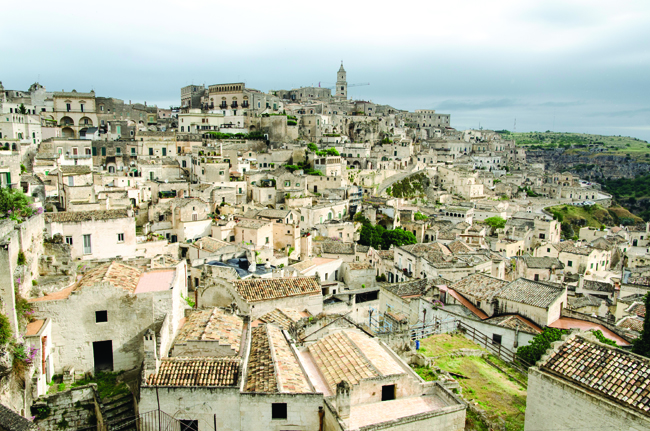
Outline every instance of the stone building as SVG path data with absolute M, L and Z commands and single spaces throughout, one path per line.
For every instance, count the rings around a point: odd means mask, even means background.
M 136 239 L 135 234 L 135 220 L 130 210 L 106 210 L 45 213 L 45 228 L 49 239 L 58 234 L 62 236 L 65 243 L 71 246 L 72 250 L 71 258 L 84 260 L 95 259 L 104 259 L 119 256 L 126 258 L 135 256 Z
M 639 430 L 650 429 L 650 405 L 648 399 L 648 387 L 647 376 L 650 371 L 648 359 L 611 346 L 602 344 L 590 333 L 570 334 L 565 340 L 553 343 L 551 348 L 534 367 L 529 369 L 525 430 L 586 428 L 597 429 L 622 429 Z
M 73 89 L 71 92 L 53 92 L 53 99 L 54 118 L 62 129 L 62 137 L 77 139 L 84 137 L 87 130 L 98 125 L 98 121 L 96 112 L 95 97 L 94 91 L 87 93 L 80 93 Z
M 178 328 L 185 306 L 181 296 L 187 296 L 187 270 L 184 261 L 169 267 L 144 271 L 138 268 L 114 261 L 100 265 L 86 272 L 82 278 L 72 286 L 41 297 L 30 299 L 37 318 L 52 320 L 52 362 L 55 373 L 61 373 L 64 367 L 70 366 L 77 372 L 94 372 L 101 370 L 117 371 L 131 369 L 140 365 L 142 361 L 142 338 L 145 332 L 156 324 L 162 324 L 173 335 Z

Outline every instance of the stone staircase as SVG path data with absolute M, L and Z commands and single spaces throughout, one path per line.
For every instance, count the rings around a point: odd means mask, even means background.
M 130 392 L 125 393 L 106 398 L 101 401 L 104 419 L 104 423 L 107 424 L 107 431 L 137 431 L 137 428 L 135 420 L 135 414 L 133 396 Z

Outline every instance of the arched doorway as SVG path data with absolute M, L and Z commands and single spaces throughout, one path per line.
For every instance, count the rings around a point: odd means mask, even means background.
M 70 138 L 74 139 L 75 135 L 74 131 L 72 128 L 68 127 L 64 127 L 62 130 L 62 137 L 66 138 Z

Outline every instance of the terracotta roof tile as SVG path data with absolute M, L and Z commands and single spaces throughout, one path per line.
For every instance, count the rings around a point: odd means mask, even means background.
M 480 273 L 475 273 L 456 282 L 449 287 L 461 294 L 471 296 L 479 301 L 491 298 L 495 294 L 501 290 L 508 282 Z
M 243 321 L 240 317 L 224 311 L 218 308 L 210 310 L 199 310 L 192 312 L 188 319 L 179 332 L 176 342 L 182 344 L 188 341 L 215 341 L 224 346 L 229 346 L 239 354 L 243 329 Z
M 120 287 L 132 293 L 134 293 L 143 272 L 136 268 L 122 264 L 116 261 L 114 261 L 99 266 L 87 272 L 77 284 L 74 290 L 79 290 L 85 287 L 89 287 L 102 282 L 108 282 L 116 287 Z
M 150 375 L 146 381 L 146 386 L 160 386 L 193 387 L 199 386 L 210 387 L 237 386 L 240 370 L 241 358 L 237 357 L 207 358 L 187 358 L 175 357 L 173 358 L 162 358 L 158 373 Z
M 622 350 L 592 343 L 578 336 L 569 339 L 556 350 L 550 356 L 540 367 L 562 376 L 572 382 L 615 400 L 621 405 L 641 411 L 646 415 L 650 415 L 650 365 L 648 360 L 626 352 Z
M 627 308 L 625 310 L 627 313 L 635 315 L 641 318 L 644 318 L 646 314 L 646 308 L 644 303 L 640 302 L 635 302 Z
M 401 374 L 405 372 L 394 359 L 373 339 L 354 330 L 345 330 L 328 335 L 309 347 L 309 351 L 313 357 L 316 364 L 325 378 L 328 385 L 334 393 L 336 384 L 343 380 L 355 385 L 364 379 L 396 374 Z
M 239 294 L 248 302 L 255 302 L 301 295 L 313 295 L 321 292 L 321 287 L 315 277 L 292 277 L 290 278 L 273 278 L 237 280 L 233 282 L 234 287 Z
M 292 309 L 283 309 L 277 308 L 272 311 L 262 316 L 258 320 L 264 323 L 273 323 L 283 329 L 288 330 L 290 329 L 291 325 L 297 322 L 309 313 L 302 313 L 296 310 Z
M 267 331 L 267 325 L 261 325 L 252 329 L 251 342 L 251 349 L 248 363 L 246 384 L 244 390 L 248 392 L 264 392 L 271 393 L 278 392 L 278 384 L 276 379 L 275 366 L 272 356 L 269 338 Z
M 282 332 L 282 330 L 272 325 L 267 325 L 267 331 L 270 340 L 273 346 L 274 359 L 279 390 L 280 392 L 297 393 L 308 393 L 312 392 L 310 387 L 294 353 Z
M 44 213 L 45 221 L 50 223 L 53 222 L 63 223 L 70 222 L 78 222 L 96 220 L 107 220 L 112 219 L 127 218 L 129 217 L 127 209 L 120 209 L 116 210 L 106 210 L 84 211 L 72 211 L 53 213 Z
M 509 283 L 497 293 L 496 297 L 512 301 L 537 307 L 546 308 L 550 306 L 556 299 L 564 293 L 565 289 L 561 286 L 557 284 L 548 282 L 534 281 L 523 278 L 519 278 Z

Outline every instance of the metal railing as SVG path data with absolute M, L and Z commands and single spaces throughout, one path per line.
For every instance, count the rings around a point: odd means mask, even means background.
M 465 336 L 477 344 L 483 347 L 491 353 L 508 363 L 520 372 L 526 374 L 528 368 L 532 365 L 519 357 L 517 353 L 503 346 L 486 335 L 461 321 L 458 321 L 457 328 L 459 331 L 464 332 Z
M 160 410 L 154 410 L 117 422 L 108 422 L 89 427 L 80 428 L 76 428 L 75 431 L 119 431 L 133 429 L 140 431 L 199 431 L 197 423 L 190 421 L 182 421 L 175 418 Z M 208 430 L 213 427 L 209 426 Z

